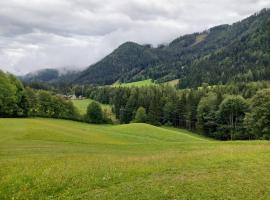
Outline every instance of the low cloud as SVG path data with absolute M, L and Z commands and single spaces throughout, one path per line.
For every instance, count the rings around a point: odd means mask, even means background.
M 242 19 L 266 7 L 270 7 L 270 2 L 267 0 L 197 0 L 193 1 L 187 0 L 117 0 L 113 1 L 105 0 L 11 0 L 0 2 L 0 68 L 16 74 L 23 74 L 32 71 L 44 68 L 53 68 L 69 66 L 75 66 L 78 68 L 86 67 L 104 57 L 120 44 L 127 41 L 134 41 L 142 44 L 149 43 L 156 45 L 162 43 L 167 43 L 183 34 L 201 31 L 216 25 L 227 23 L 229 24 Z

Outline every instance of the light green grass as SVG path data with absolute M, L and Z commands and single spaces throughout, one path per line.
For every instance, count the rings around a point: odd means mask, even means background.
M 89 99 L 84 99 L 82 100 L 72 100 L 72 102 L 74 105 L 78 110 L 81 115 L 82 115 L 86 114 L 87 108 L 90 103 L 94 101 L 95 100 Z M 111 119 L 114 123 L 117 123 L 117 120 L 114 113 L 112 111 L 112 106 L 107 104 L 102 104 L 100 103 L 101 106 L 103 111 L 104 111 L 107 117 Z
M 163 83 L 163 85 L 168 85 L 174 87 L 178 85 L 179 83 L 179 79 L 175 79 L 175 80 L 168 81 Z
M 183 130 L 159 128 L 144 124 L 114 125 L 90 125 L 82 123 L 62 120 L 44 119 L 0 119 L 0 199 L 96 199 L 101 200 L 106 199 L 161 199 L 233 199 L 238 200 L 269 199 L 270 189 L 269 181 L 270 173 L 270 143 L 265 141 L 227 142 L 212 141 Z
M 191 46 L 194 46 L 205 40 L 207 36 L 207 34 L 199 34 L 196 38 L 196 40 L 194 44 Z
M 121 87 L 119 86 L 124 87 L 144 87 L 156 85 L 156 83 L 151 79 L 146 79 L 148 80 L 136 81 L 138 82 L 125 83 L 121 83 L 117 82 L 112 85 L 114 87 Z
M 71 100 L 74 105 L 79 111 L 81 114 L 85 114 L 87 110 L 88 105 L 94 101 L 95 100 L 89 99 L 84 99 L 82 100 Z M 100 103 L 101 106 L 103 110 L 107 110 L 111 112 L 112 107 L 110 105 L 102 104 Z

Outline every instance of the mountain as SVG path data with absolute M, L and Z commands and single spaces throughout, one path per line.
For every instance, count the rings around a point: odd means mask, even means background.
M 75 79 L 78 75 L 81 72 L 77 71 L 71 70 L 67 68 L 62 68 L 60 69 L 45 69 L 39 70 L 35 72 L 29 73 L 23 76 L 17 77 L 20 79 L 26 82 L 37 82 L 56 83 L 64 82 L 66 83 L 70 83 L 75 80 Z
M 110 85 L 116 82 L 131 82 L 148 79 L 156 80 L 159 82 L 166 82 L 172 80 L 179 79 L 180 87 L 184 88 L 191 87 L 197 87 L 203 83 L 214 84 L 222 84 L 233 81 L 245 81 L 270 80 L 270 9 L 264 9 L 259 12 L 243 20 L 231 25 L 226 24 L 214 27 L 202 32 L 182 36 L 174 40 L 167 45 L 159 45 L 156 49 L 149 45 L 142 45 L 132 42 L 127 42 L 121 45 L 110 54 L 98 62 L 81 71 L 47 69 L 28 74 L 20 78 L 27 82 L 38 82 L 84 84 L 106 85 Z
M 135 76 L 143 70 L 151 66 L 155 66 L 159 62 L 159 58 L 157 54 L 153 50 L 147 46 L 143 46 L 132 42 L 126 42 L 109 55 L 103 59 L 99 62 L 91 66 L 87 69 L 81 73 L 81 74 L 75 81 L 79 83 L 94 83 L 104 85 L 108 84 L 110 85 L 118 80 L 122 82 L 129 81 Z
M 203 83 L 215 84 L 220 83 L 225 83 L 230 81 L 265 80 L 270 80 L 270 9 L 263 9 L 263 10 L 241 21 L 231 25 L 221 25 L 210 29 L 200 33 L 196 33 L 183 36 L 173 41 L 168 45 L 161 45 L 157 48 L 153 48 L 149 45 L 141 45 L 131 42 L 124 43 L 110 54 L 100 61 L 90 66 L 85 70 L 78 74 L 72 83 L 85 84 L 109 85 L 117 81 L 124 82 L 131 82 L 150 78 L 162 82 L 180 78 L 180 83 L 182 87 L 195 87 Z

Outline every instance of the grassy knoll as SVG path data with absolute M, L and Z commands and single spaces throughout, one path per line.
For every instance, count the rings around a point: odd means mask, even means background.
M 151 86 L 157 84 L 151 79 L 146 79 L 148 80 L 144 80 L 135 82 L 125 83 L 121 83 L 117 82 L 112 85 L 114 87 L 121 87 L 119 86 L 124 87 L 140 87 Z
M 0 119 L 0 199 L 126 199 L 233 199 L 269 199 L 270 189 L 269 181 L 270 173 L 270 143 L 265 141 L 227 142 L 212 141 L 181 130 L 154 127 L 149 125 L 141 124 L 117 125 L 90 125 L 82 123 L 62 120 L 44 119 Z

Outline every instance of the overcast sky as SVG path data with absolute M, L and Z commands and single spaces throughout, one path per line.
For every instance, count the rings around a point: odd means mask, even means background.
M 44 68 L 76 67 L 77 68 L 86 67 L 105 56 L 122 43 L 128 41 L 133 41 L 142 44 L 149 43 L 155 45 L 162 43 L 167 43 L 176 38 L 184 34 L 202 31 L 216 25 L 235 22 L 244 18 L 262 9 L 270 6 L 270 0 L 0 0 L 0 68 L 16 74 L 22 74 Z

